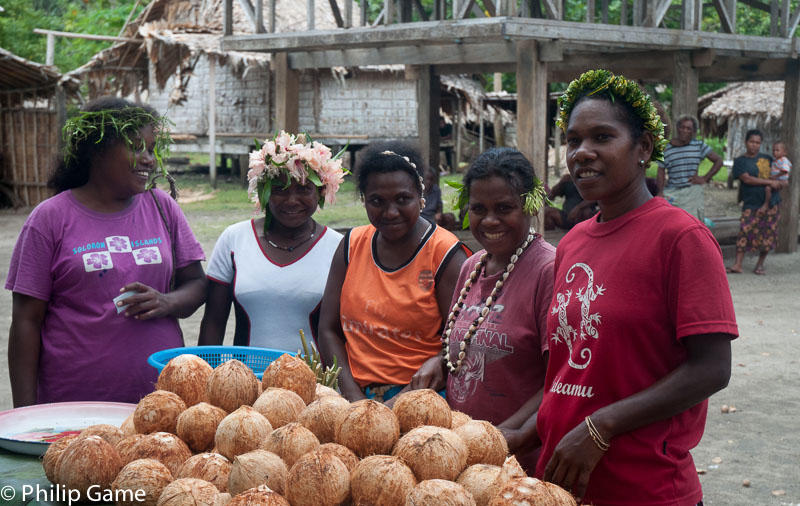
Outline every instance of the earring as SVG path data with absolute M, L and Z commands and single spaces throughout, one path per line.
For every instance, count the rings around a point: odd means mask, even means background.
M 420 200 L 420 210 L 424 210 L 426 204 L 426 200 L 423 196 Z
M 644 167 L 646 162 L 645 161 L 644 159 L 640 159 L 639 161 L 639 165 L 640 167 Z

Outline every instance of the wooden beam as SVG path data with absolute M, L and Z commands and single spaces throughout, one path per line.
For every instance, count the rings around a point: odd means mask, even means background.
M 142 42 L 142 39 L 124 37 L 110 36 L 69 32 L 50 30 L 36 28 L 32 31 L 37 34 L 46 35 L 50 36 L 50 35 L 68 38 L 76 38 L 80 39 L 104 41 L 121 42 Z
M 788 27 L 787 38 L 793 38 L 799 22 L 800 22 L 800 6 L 792 16 Z
M 213 188 L 216 188 L 217 181 L 216 152 L 216 83 L 215 79 L 216 69 L 216 63 L 214 57 L 209 54 L 208 61 L 209 66 L 208 79 L 208 109 L 207 113 L 208 125 L 209 151 L 209 171 L 210 183 Z
M 517 90 L 517 147 L 530 161 L 536 174 L 540 179 L 544 180 L 547 167 L 547 119 L 548 97 L 547 64 L 540 61 L 536 41 L 520 41 L 517 45 L 517 70 L 516 74 Z M 540 215 L 534 218 L 534 227 L 541 230 L 541 227 Z
M 306 0 L 306 7 L 307 31 L 315 31 L 315 12 L 316 14 L 315 5 L 315 0 Z
M 714 63 L 716 56 L 716 52 L 713 50 L 698 50 L 691 53 L 691 65 L 696 68 L 706 67 L 710 67 Z
M 671 0 L 650 0 L 647 5 L 647 11 L 644 23 L 645 26 L 657 27 L 661 24 L 671 4 Z
M 274 75 L 275 107 L 276 118 L 275 130 L 285 130 L 289 132 L 296 132 L 299 127 L 299 77 L 297 72 L 289 67 L 288 60 L 288 55 L 285 53 L 279 53 L 273 56 Z
M 475 3 L 475 0 L 463 0 L 459 6 L 459 10 L 457 16 L 458 19 L 463 19 L 467 17 Z
M 223 25 L 223 36 L 231 36 L 233 33 L 233 0 L 224 0 Z M 276 0 L 272 0 L 273 2 Z
M 673 126 L 677 124 L 677 118 L 684 115 L 689 115 L 697 118 L 697 102 L 698 94 L 699 74 L 696 68 L 692 67 L 691 62 L 691 54 L 687 52 L 679 52 L 674 57 L 674 78 L 672 82 L 673 88 L 671 115 L 672 115 L 671 122 Z M 676 133 L 674 126 L 671 130 Z
M 49 32 L 46 37 L 46 54 L 45 65 L 53 65 L 54 63 L 55 39 L 55 35 Z
M 417 76 L 417 128 L 420 152 L 426 164 L 438 172 L 440 139 L 439 128 L 440 84 L 439 76 L 435 74 L 431 66 L 422 66 L 414 68 Z
M 790 0 L 781 0 L 780 8 L 780 16 L 781 36 L 787 37 L 789 28 L 791 11 Z
M 800 160 L 800 61 L 792 60 L 788 66 L 785 80 L 781 136 L 788 150 L 788 156 L 793 160 Z M 780 216 L 778 230 L 778 239 L 776 251 L 787 253 L 797 252 L 798 246 L 798 209 L 800 209 L 800 177 L 794 169 L 790 174 L 788 189 L 782 192 L 782 201 L 779 208 Z
M 341 28 L 345 27 L 345 21 L 342 16 L 340 10 L 338 6 L 337 0 L 329 0 L 329 4 L 337 26 Z M 346 3 L 349 0 L 345 0 Z
M 266 32 L 262 24 L 259 29 L 257 25 L 257 21 L 254 7 L 250 2 L 250 0 L 239 0 L 239 3 L 242 9 L 254 28 L 254 32 L 261 34 Z
M 420 17 L 423 21 L 428 21 L 429 19 L 428 15 L 423 6 L 421 2 L 421 0 L 413 0 L 413 4 L 417 11 Z
M 263 14 L 263 0 L 255 0 L 255 19 L 254 28 L 256 33 L 264 33 Z
M 696 17 L 697 10 L 695 5 L 703 0 L 682 0 L 681 6 L 682 10 L 681 21 L 681 28 L 684 30 L 694 30 L 698 21 Z

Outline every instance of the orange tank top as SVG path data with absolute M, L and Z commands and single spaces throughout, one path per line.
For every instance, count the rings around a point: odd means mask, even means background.
M 372 383 L 402 385 L 409 383 L 413 375 L 427 359 L 441 352 L 440 332 L 443 323 L 436 297 L 436 285 L 441 274 L 452 256 L 462 246 L 455 234 L 434 225 L 425 234 L 418 249 L 407 263 L 393 270 L 380 265 L 376 256 L 376 229 L 371 225 L 353 228 L 345 238 L 347 270 L 340 297 L 340 318 L 346 340 L 345 344 L 350 368 L 355 381 L 362 387 Z

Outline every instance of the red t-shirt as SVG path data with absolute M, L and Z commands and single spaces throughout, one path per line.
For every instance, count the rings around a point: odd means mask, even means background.
M 597 222 L 596 218 L 578 224 L 558 245 L 555 267 L 554 295 L 548 320 L 549 349 L 550 355 L 543 401 L 538 414 L 537 429 L 544 442 L 536 473 L 539 477 L 563 436 L 596 410 L 648 388 L 688 359 L 682 337 L 713 333 L 738 334 L 731 297 L 719 247 L 707 228 L 691 215 L 656 197 L 638 208 L 609 222 Z M 701 487 L 689 450 L 697 445 L 703 433 L 707 408 L 707 400 L 686 411 L 613 438 L 610 448 L 593 471 L 584 500 L 597 505 L 652 505 L 695 504 L 702 499 Z
M 542 354 L 547 350 L 546 321 L 552 294 L 555 248 L 538 236 L 521 255 L 484 323 L 479 327 L 466 349 L 466 355 L 458 373 L 448 375 L 447 398 L 451 408 L 465 413 L 476 419 L 487 420 L 496 425 L 506 420 L 543 387 L 546 367 Z M 450 338 L 451 362 L 456 363 L 460 343 L 468 329 L 485 305 L 485 301 L 502 275 L 501 271 L 487 277 L 481 274 L 468 293 Z M 451 306 L 455 304 L 462 288 L 485 250 L 481 250 L 463 264 Z M 516 456 L 527 470 L 534 471 L 538 451 Z

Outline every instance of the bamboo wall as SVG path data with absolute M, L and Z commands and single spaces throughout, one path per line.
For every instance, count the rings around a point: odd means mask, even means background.
M 60 125 L 58 108 L 51 88 L 48 96 L 31 90 L 19 91 L 0 91 L 0 182 L 6 201 L 11 200 L 13 206 L 34 206 L 53 194 L 47 189 L 46 183 L 58 153 Z

